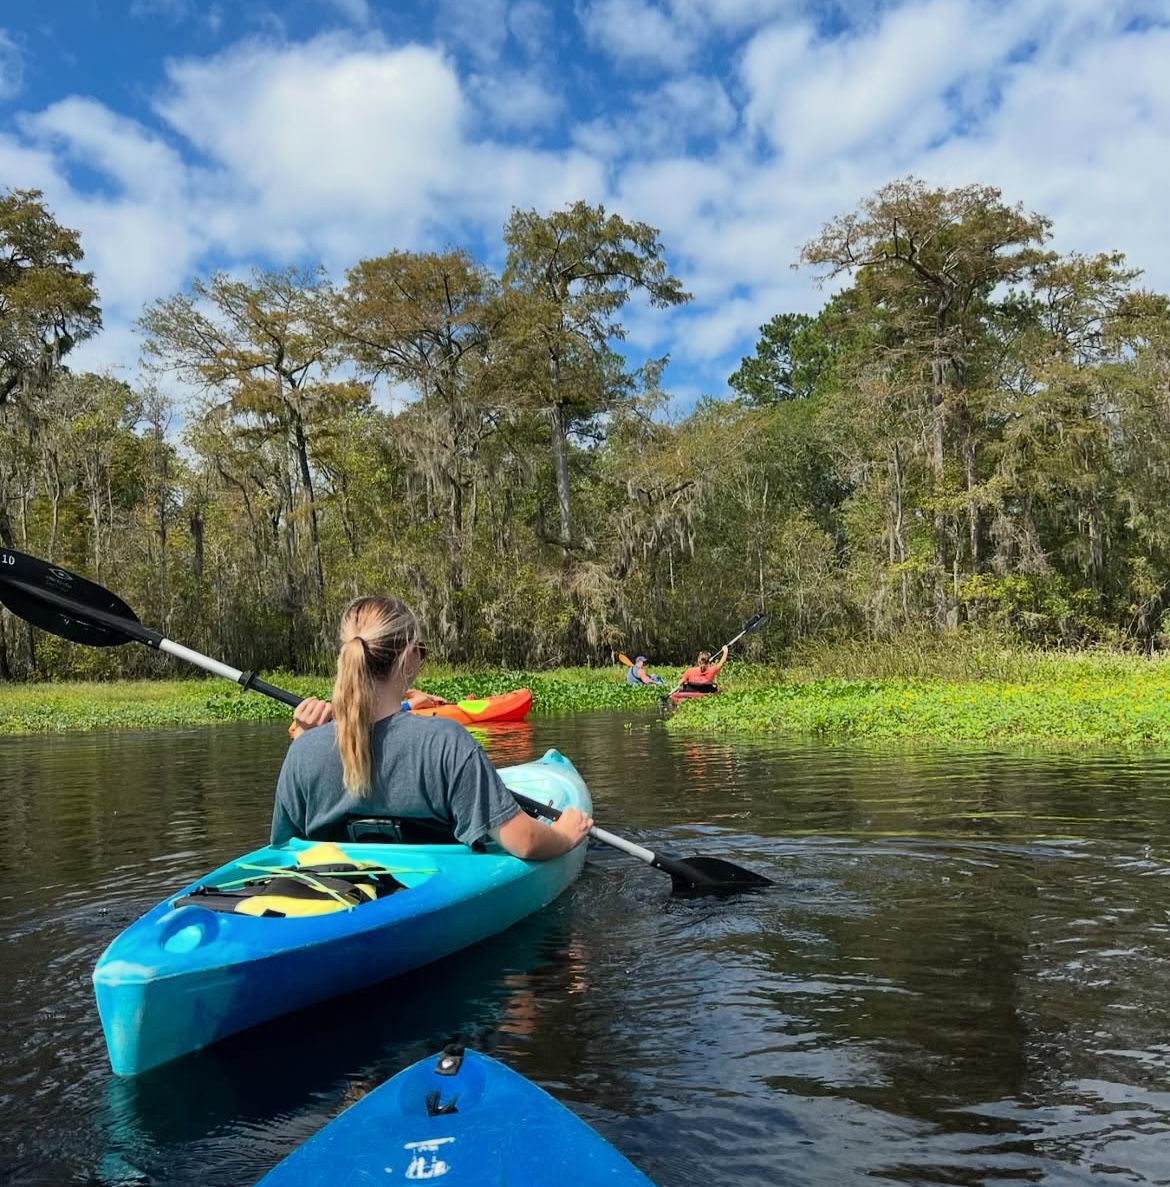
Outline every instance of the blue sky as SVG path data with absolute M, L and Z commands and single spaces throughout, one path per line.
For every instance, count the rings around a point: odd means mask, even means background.
M 499 266 L 501 228 L 513 206 L 547 211 L 581 198 L 659 227 L 669 260 L 697 299 L 681 311 L 629 310 L 630 354 L 671 354 L 666 380 L 684 408 L 700 393 L 717 394 L 774 312 L 817 309 L 825 297 L 809 273 L 791 268 L 801 244 L 882 184 L 913 172 L 934 186 L 983 182 L 1055 220 L 1056 248 L 1092 252 L 1121 249 L 1154 289 L 1170 290 L 1170 241 L 1163 216 L 1170 191 L 1170 5 L 1164 0 L 846 0 L 833 4 L 795 0 L 291 0 L 55 0 L 43 6 L 12 0 L 0 7 L 0 185 L 40 188 L 61 221 L 78 228 L 99 284 L 107 329 L 78 353 L 77 364 L 135 376 L 140 346 L 132 325 L 144 304 L 213 269 L 323 262 L 336 277 L 362 256 L 459 244 Z

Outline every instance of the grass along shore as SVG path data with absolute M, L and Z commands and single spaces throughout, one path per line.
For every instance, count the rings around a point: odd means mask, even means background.
M 669 720 L 674 730 L 753 733 L 768 732 L 835 739 L 904 740 L 938 743 L 1015 743 L 1067 745 L 1170 745 L 1170 656 L 1147 657 L 1106 649 L 1060 652 L 1010 646 L 991 640 L 957 636 L 903 639 L 890 643 L 846 643 L 814 647 L 794 655 L 789 666 L 766 677 L 753 671 L 749 680 L 726 680 L 722 696 L 686 702 Z
M 291 720 L 291 711 L 287 706 L 218 678 L 195 676 L 184 680 L 0 684 L 0 735 L 124 728 L 166 728 L 203 725 L 236 720 Z M 527 686 L 534 691 L 534 712 L 549 713 L 658 706 L 655 695 L 624 683 L 625 669 L 562 669 L 547 673 L 495 670 L 463 670 L 428 664 L 430 670 L 417 686 L 448 699 L 492 694 Z M 327 677 L 309 677 L 277 671 L 260 674 L 271 683 L 302 695 L 330 696 L 332 681 Z
M 1170 745 L 1170 658 L 1146 658 L 1116 651 L 1049 652 L 962 639 L 926 639 L 882 644 L 852 643 L 802 650 L 783 667 L 732 661 L 725 670 L 721 696 L 686 701 L 668 720 L 668 729 L 689 732 L 777 733 L 839 739 L 1009 743 Z M 289 720 L 287 707 L 213 677 L 178 680 L 0 685 L 0 734 L 103 729 L 184 727 L 234 720 Z M 533 689 L 535 714 L 613 709 L 658 708 L 658 689 L 626 685 L 624 668 L 573 668 L 544 673 L 457 669 L 431 665 L 419 686 L 448 698 L 495 693 L 524 685 Z M 302 694 L 329 695 L 330 679 L 275 672 L 263 674 L 273 683 Z M 681 668 L 655 668 L 668 680 Z

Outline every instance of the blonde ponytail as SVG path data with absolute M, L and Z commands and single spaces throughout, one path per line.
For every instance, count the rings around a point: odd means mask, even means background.
M 341 642 L 332 699 L 337 741 L 342 764 L 345 789 L 352 794 L 363 794 L 371 787 L 371 734 L 377 702 L 377 682 L 400 670 L 408 648 L 419 641 L 420 633 L 414 613 L 402 602 L 391 597 L 373 596 L 360 598 L 351 603 L 342 616 L 339 633 Z

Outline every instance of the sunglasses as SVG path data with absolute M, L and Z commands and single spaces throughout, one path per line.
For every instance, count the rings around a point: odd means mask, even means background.
M 414 645 L 418 653 L 420 662 L 424 661 L 427 657 L 428 649 L 426 642 L 419 640 L 421 641 L 416 641 Z

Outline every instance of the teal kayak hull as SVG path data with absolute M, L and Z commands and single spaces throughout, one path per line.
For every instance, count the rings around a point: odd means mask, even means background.
M 341 843 L 346 858 L 389 866 L 405 889 L 353 908 L 314 915 L 271 918 L 213 911 L 197 904 L 173 905 L 199 885 L 223 885 L 275 866 L 291 866 L 308 842 L 294 841 L 249 852 L 167 898 L 117 936 L 98 960 L 92 978 L 111 1066 L 117 1075 L 133 1076 L 271 1019 L 418 968 L 500 932 L 552 902 L 582 871 L 586 845 L 545 863 L 522 861 L 492 843 L 481 853 L 459 844 Z M 552 749 L 537 761 L 500 769 L 508 788 L 556 808 L 572 806 L 592 812 L 590 792 L 571 761 Z
M 451 1049 L 410 1066 L 345 1110 L 262 1178 L 254 1187 L 299 1187 L 306 1184 L 390 1184 L 437 1178 L 447 1187 L 653 1187 L 652 1181 L 585 1123 L 547 1093 L 495 1059 L 476 1052 Z

